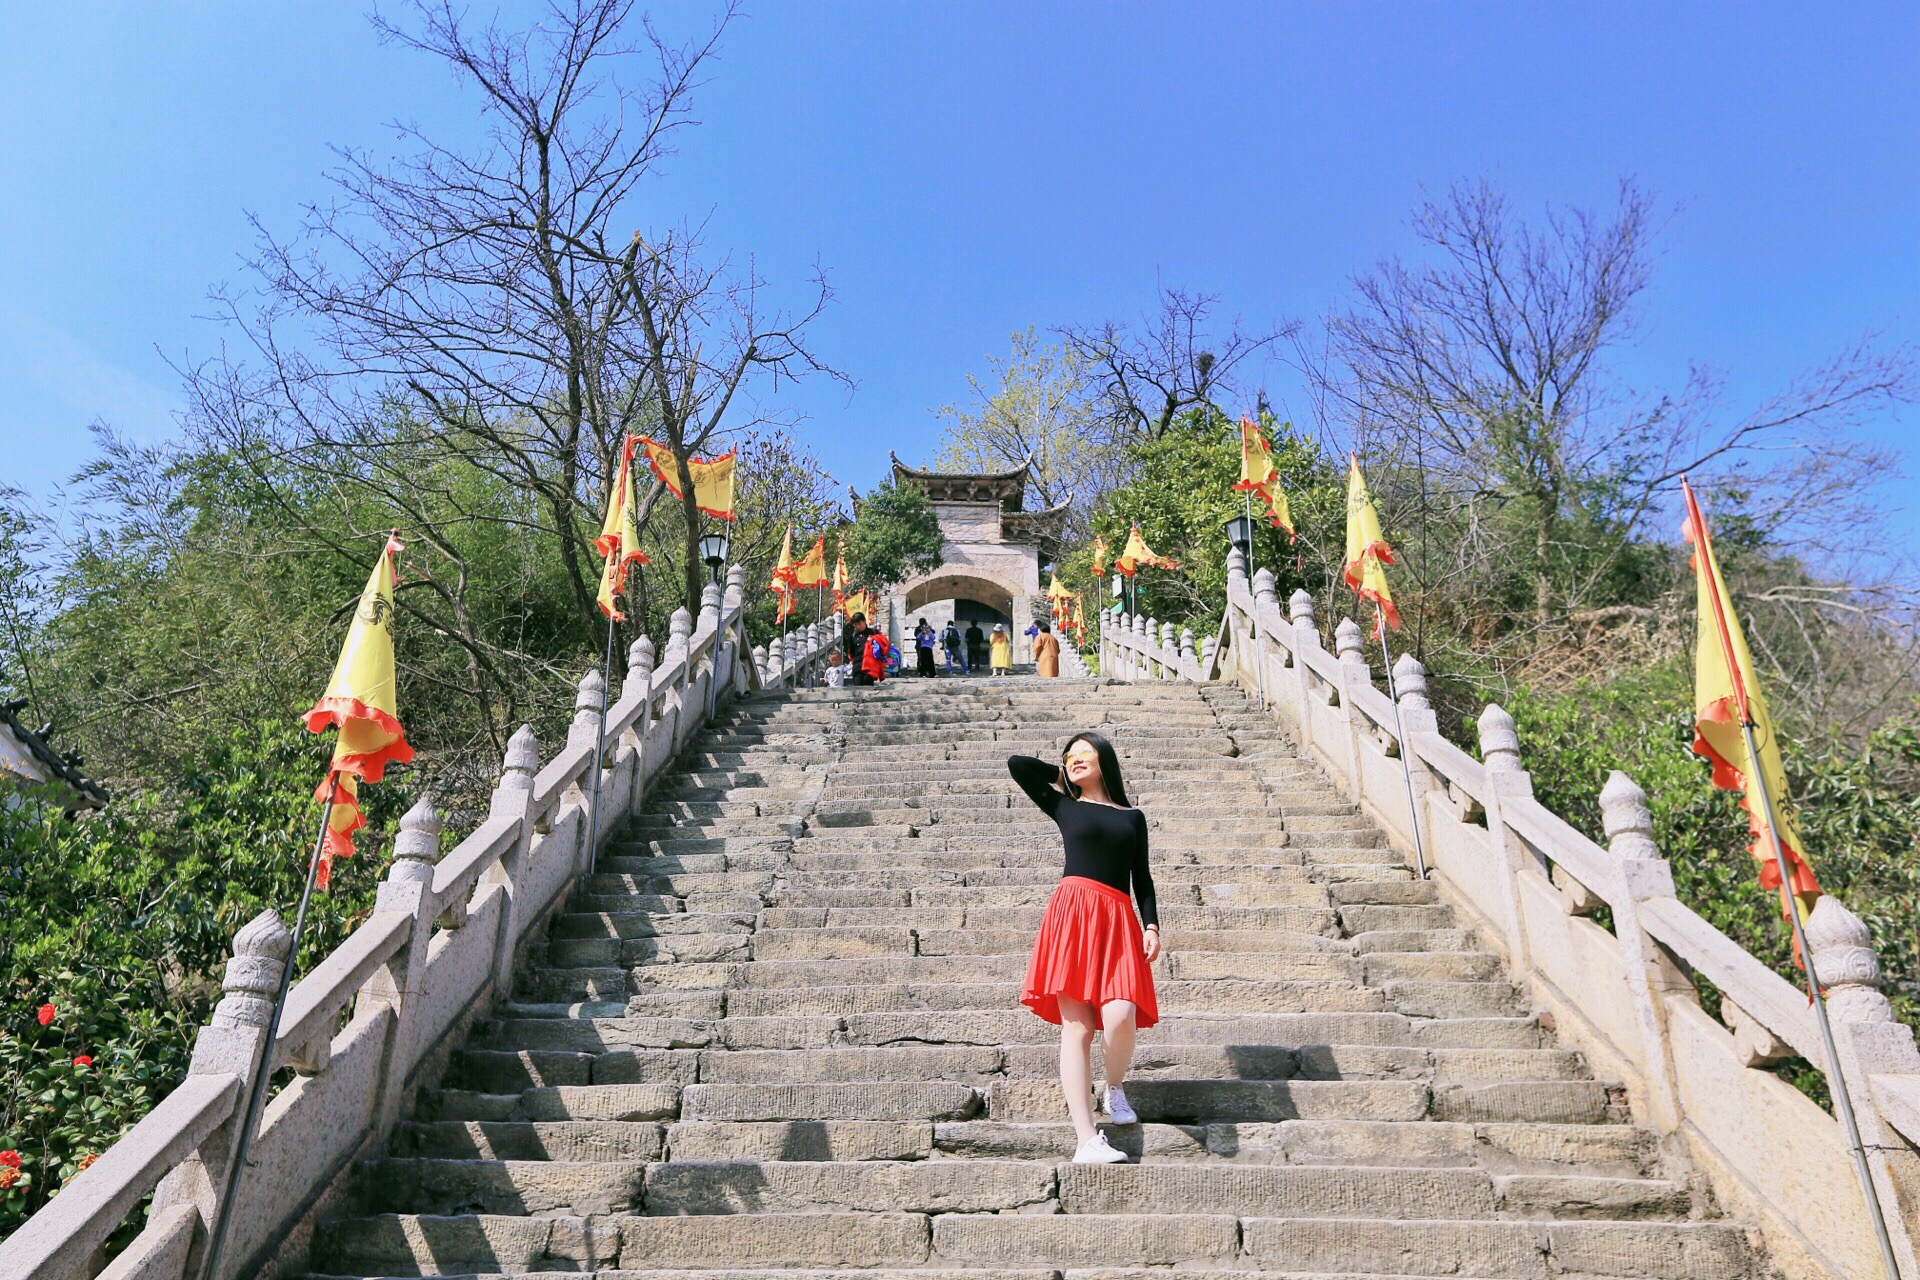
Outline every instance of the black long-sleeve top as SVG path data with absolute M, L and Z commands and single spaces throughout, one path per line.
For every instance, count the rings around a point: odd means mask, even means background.
M 1149 840 L 1145 816 L 1137 809 L 1073 799 L 1053 786 L 1060 776 L 1059 767 L 1037 758 L 1015 755 L 1007 759 L 1011 777 L 1042 811 L 1055 821 L 1063 837 L 1065 860 L 1063 875 L 1090 878 L 1136 898 L 1143 926 L 1158 924 L 1155 892 L 1149 866 Z

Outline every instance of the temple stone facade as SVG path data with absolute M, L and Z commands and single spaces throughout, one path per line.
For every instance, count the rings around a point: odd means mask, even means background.
M 1023 505 L 1030 474 L 1026 465 L 1001 473 L 948 473 L 913 469 L 891 454 L 895 483 L 913 485 L 926 494 L 938 517 L 943 539 L 941 568 L 898 585 L 888 599 L 890 636 L 895 644 L 909 651 L 916 622 L 924 618 L 939 631 L 951 619 L 959 622 L 963 631 L 975 621 L 988 634 L 995 622 L 1006 623 L 1013 637 L 1015 663 L 1031 661 L 1031 645 L 1024 633 L 1036 618 L 1046 617 L 1042 566 L 1051 563 L 1070 501 L 1041 511 L 1027 511 Z

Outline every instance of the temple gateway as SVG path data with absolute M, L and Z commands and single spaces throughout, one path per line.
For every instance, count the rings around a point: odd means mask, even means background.
M 988 634 L 995 623 L 1006 624 L 1012 636 L 1015 663 L 1032 661 L 1031 643 L 1024 633 L 1034 621 L 1048 617 L 1041 574 L 1043 565 L 1052 564 L 1071 499 L 1038 512 L 1023 508 L 1030 473 L 1027 465 L 1000 473 L 946 473 L 910 468 L 890 453 L 895 483 L 916 486 L 926 495 L 937 516 L 942 534 L 942 566 L 898 585 L 887 598 L 889 636 L 909 658 L 913 632 L 922 617 L 940 631 L 952 619 L 964 630 L 976 622 Z

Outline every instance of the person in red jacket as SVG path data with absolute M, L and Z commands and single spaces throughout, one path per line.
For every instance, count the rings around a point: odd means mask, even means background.
M 887 677 L 890 643 L 884 631 L 877 628 L 868 628 L 863 641 L 861 668 L 867 683 L 878 684 Z

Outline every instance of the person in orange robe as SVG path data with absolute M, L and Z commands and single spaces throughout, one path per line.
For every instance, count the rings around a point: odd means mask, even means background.
M 1038 623 L 1038 634 L 1033 641 L 1037 675 L 1041 677 L 1050 677 L 1057 678 L 1059 674 L 1059 656 L 1060 652 L 1058 639 L 1051 632 L 1049 623 L 1043 621 Z

